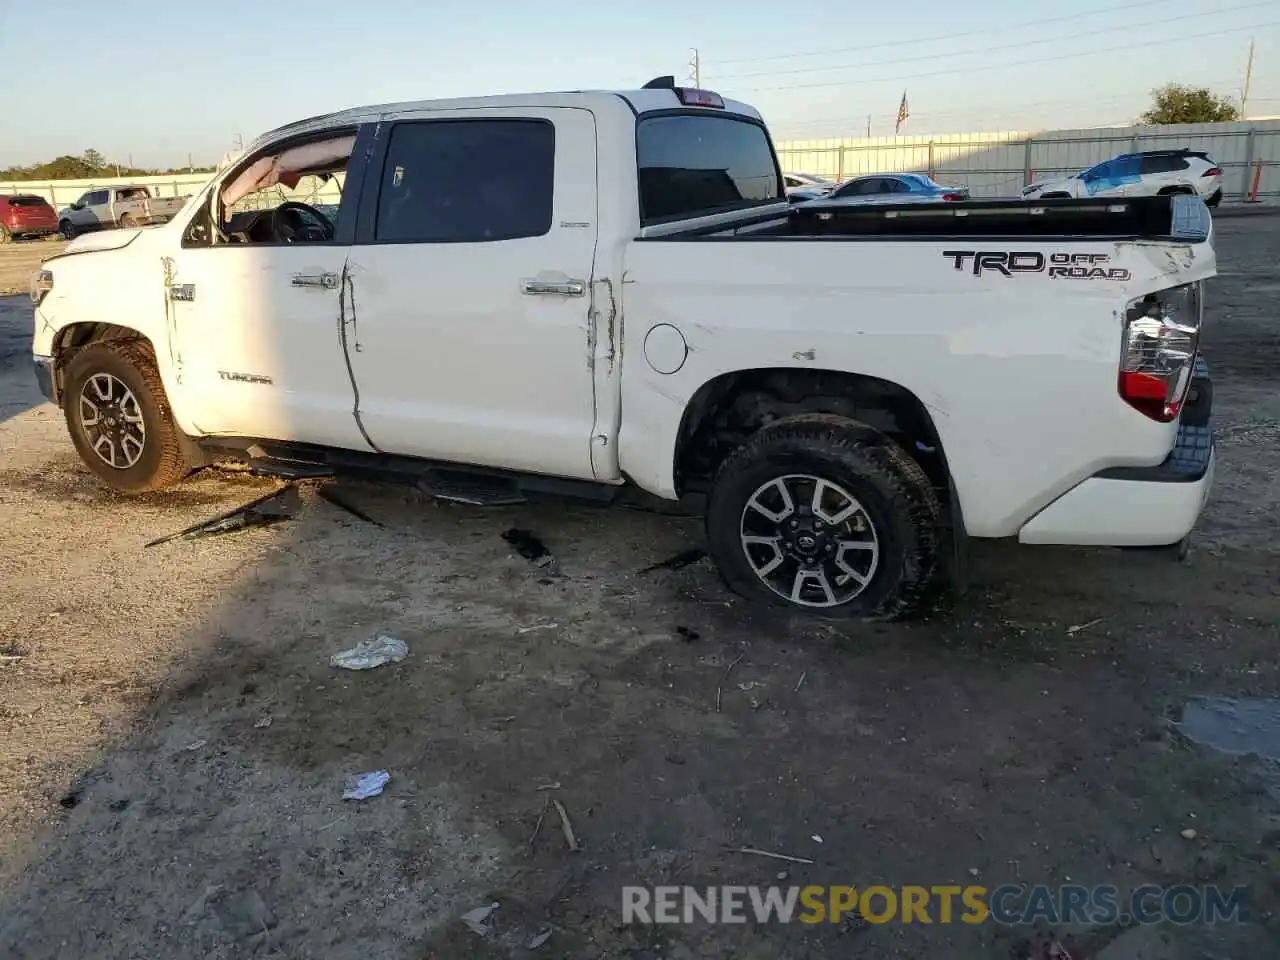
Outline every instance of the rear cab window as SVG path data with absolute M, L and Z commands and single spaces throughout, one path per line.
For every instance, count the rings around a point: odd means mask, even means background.
M 641 226 L 645 226 L 747 209 L 786 200 L 783 178 L 764 125 L 751 118 L 730 114 L 714 114 L 700 111 L 643 114 L 637 119 L 636 144 Z

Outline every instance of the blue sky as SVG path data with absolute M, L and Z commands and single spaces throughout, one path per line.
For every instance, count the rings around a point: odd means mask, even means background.
M 550 89 L 634 87 L 661 73 L 687 74 L 691 47 L 700 50 L 702 85 L 759 105 L 779 140 L 865 134 L 869 113 L 873 135 L 891 135 L 899 100 L 906 89 L 911 114 L 903 133 L 1046 129 L 1128 122 L 1147 106 L 1150 89 L 1168 81 L 1195 83 L 1238 97 L 1251 36 L 1257 41 L 1249 114 L 1280 114 L 1280 3 L 1275 0 L 1073 0 L 1057 5 L 999 0 L 895 5 L 882 2 L 780 3 L 775 0 L 653 0 L 620 6 L 564 0 L 495 0 L 463 4 L 447 0 L 279 3 L 226 0 L 216 3 L 64 0 L 48 7 L 0 1 L 0 167 L 95 148 L 107 156 L 146 165 L 212 162 L 236 142 L 293 119 L 363 103 Z

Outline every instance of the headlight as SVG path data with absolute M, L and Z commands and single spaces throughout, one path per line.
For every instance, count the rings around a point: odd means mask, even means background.
M 38 306 L 53 287 L 54 279 L 53 272 L 42 268 L 31 275 L 29 286 L 29 294 L 32 302 Z

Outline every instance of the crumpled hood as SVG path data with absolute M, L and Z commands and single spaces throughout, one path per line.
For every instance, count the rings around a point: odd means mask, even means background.
M 46 259 L 50 260 L 81 253 L 116 250 L 126 247 L 140 236 L 144 228 L 121 228 L 94 232 L 80 236 L 70 242 L 62 252 Z

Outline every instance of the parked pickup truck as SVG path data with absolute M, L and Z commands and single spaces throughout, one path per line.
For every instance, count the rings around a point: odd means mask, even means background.
M 112 186 L 88 191 L 72 204 L 58 213 L 59 231 L 64 238 L 70 240 L 81 234 L 104 229 L 125 228 L 164 223 L 173 218 L 186 203 L 188 197 L 162 198 L 153 197 L 148 186 Z
M 304 120 L 263 135 L 167 226 L 83 237 L 33 275 L 35 371 L 45 394 L 62 407 L 74 446 L 94 475 L 127 494 L 159 489 L 232 454 L 276 476 L 317 477 L 347 471 L 408 478 L 446 497 L 485 502 L 538 490 L 612 498 L 629 489 L 705 505 L 707 543 L 726 582 L 742 595 L 821 615 L 899 616 L 951 575 L 968 537 L 1015 538 L 1023 543 L 1178 547 L 1194 528 L 1213 480 L 1207 371 L 1198 358 L 1204 282 L 1217 272 L 1208 212 L 1199 197 L 859 206 L 788 204 L 774 146 L 756 109 L 662 77 L 633 92 L 576 92 L 368 106 Z M 335 216 L 290 199 L 264 210 L 240 199 L 334 176 L 344 185 Z

